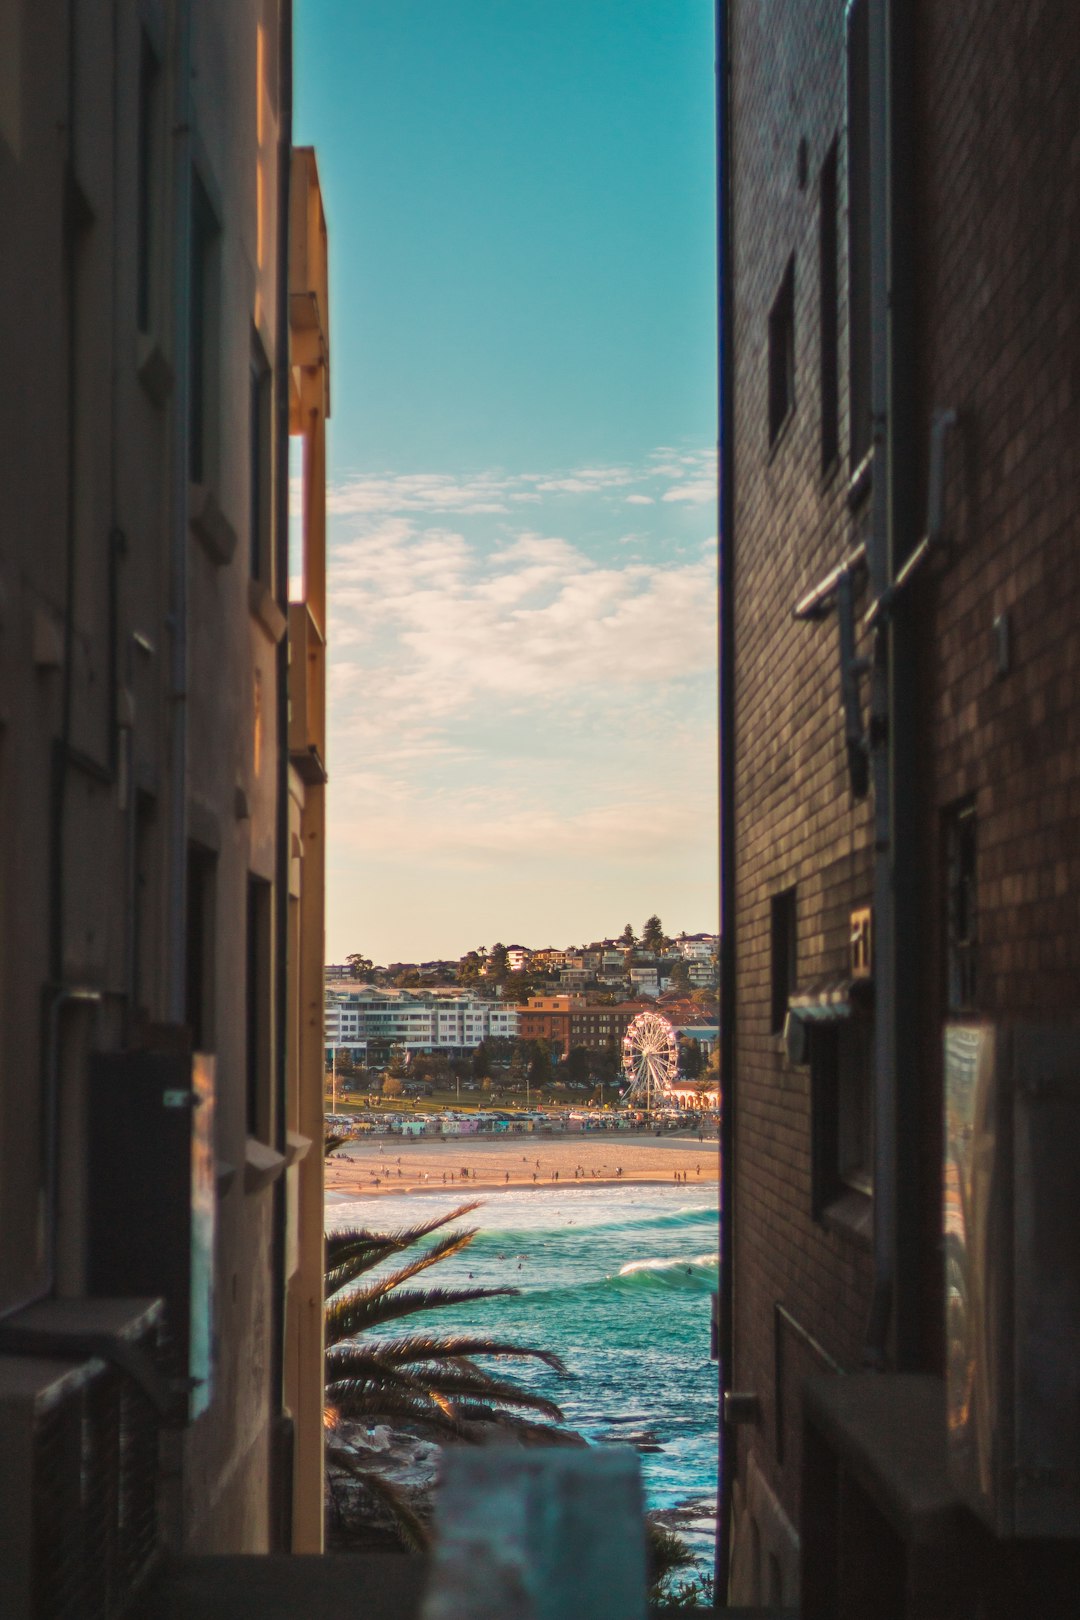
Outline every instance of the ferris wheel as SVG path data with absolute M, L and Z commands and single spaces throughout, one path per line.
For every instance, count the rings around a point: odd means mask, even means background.
M 630 1084 L 623 1101 L 651 1109 L 658 1104 L 669 1100 L 678 1069 L 678 1047 L 674 1028 L 667 1019 L 651 1009 L 637 1015 L 627 1029 L 623 1039 L 623 1070 Z

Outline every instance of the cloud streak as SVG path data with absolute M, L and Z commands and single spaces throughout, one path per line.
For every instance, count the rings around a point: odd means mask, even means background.
M 333 482 L 328 493 L 328 511 L 340 517 L 400 514 L 452 514 L 462 516 L 509 516 L 517 506 L 559 499 L 594 497 L 637 505 L 678 502 L 704 505 L 716 499 L 716 455 L 713 449 L 683 451 L 667 448 L 655 451 L 640 465 L 589 466 L 556 473 L 485 471 L 459 475 L 420 472 L 412 473 L 352 474 Z

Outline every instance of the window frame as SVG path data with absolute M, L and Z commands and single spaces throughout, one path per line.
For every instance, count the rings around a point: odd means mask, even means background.
M 788 259 L 768 317 L 768 426 L 770 450 L 775 447 L 795 410 L 796 402 L 796 363 L 795 356 L 796 336 L 795 313 L 795 256 L 793 252 Z

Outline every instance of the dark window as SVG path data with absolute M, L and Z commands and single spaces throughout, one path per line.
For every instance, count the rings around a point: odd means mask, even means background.
M 258 336 L 253 336 L 250 374 L 249 467 L 250 495 L 250 557 L 252 577 L 271 585 L 272 531 L 271 469 L 272 465 L 272 388 L 270 368 Z
M 140 332 L 149 332 L 157 311 L 154 309 L 161 230 L 160 206 L 164 183 L 162 79 L 160 62 L 144 33 L 141 40 L 138 116 L 137 189 L 136 222 L 136 280 L 137 324 Z
M 851 473 L 856 472 L 872 447 L 872 313 L 871 290 L 871 180 L 869 10 L 868 0 L 851 0 L 848 16 L 847 69 L 848 132 L 847 136 L 848 236 L 849 418 Z
M 271 1029 L 272 1009 L 271 984 L 271 884 L 254 876 L 248 876 L 247 965 L 246 1001 L 247 1005 L 247 1133 L 268 1142 L 271 1134 Z
M 794 405 L 795 387 L 794 257 L 788 261 L 780 287 L 769 316 L 768 339 L 769 363 L 769 443 L 773 444 Z
M 187 938 L 186 1009 L 185 1020 L 191 1032 L 194 1050 L 211 1051 L 214 1045 L 213 1010 L 214 995 L 216 855 L 199 845 L 191 844 L 188 849 L 186 934 Z
M 977 981 L 976 833 L 975 805 L 967 800 L 946 816 L 947 906 L 946 928 L 947 1002 L 949 1012 L 971 1010 L 976 1005 Z
M 196 483 L 210 482 L 216 470 L 215 451 L 218 409 L 219 326 L 219 260 L 220 228 L 205 188 L 198 176 L 194 174 L 192 184 L 190 326 L 189 468 L 191 480 Z
M 837 149 L 835 142 L 830 146 L 821 170 L 819 196 L 819 288 L 821 459 L 823 471 L 827 471 L 835 462 L 838 452 L 838 323 L 838 224 Z
M 873 1020 L 863 1013 L 853 1012 L 848 1018 L 809 1027 L 811 1110 L 811 1196 L 813 1217 L 820 1220 L 831 1205 L 851 1191 L 870 1195 L 872 1188 L 873 1132 Z
M 797 983 L 796 902 L 796 890 L 791 888 L 773 897 L 771 901 L 770 933 L 771 969 L 771 1030 L 776 1034 L 783 1030 L 790 997 Z

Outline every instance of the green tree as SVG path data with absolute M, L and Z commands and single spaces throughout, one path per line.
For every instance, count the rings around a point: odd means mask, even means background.
M 682 1075 L 689 1081 L 693 1081 L 699 1078 L 704 1064 L 704 1060 L 699 1043 L 692 1038 L 680 1037 L 678 1045 L 679 1061 L 679 1069 Z
M 682 994 L 688 994 L 691 986 L 689 964 L 681 958 L 673 964 L 668 979 L 670 988 L 678 991 Z
M 419 1313 L 520 1292 L 514 1287 L 410 1287 L 423 1272 L 465 1250 L 477 1235 L 475 1226 L 444 1234 L 416 1257 L 358 1288 L 359 1278 L 479 1207 L 472 1201 L 415 1227 L 384 1233 L 354 1229 L 326 1234 L 326 1400 L 332 1420 L 421 1420 L 439 1433 L 469 1441 L 479 1438 L 478 1423 L 492 1421 L 533 1434 L 549 1426 L 535 1423 L 535 1416 L 558 1423 L 563 1417 L 557 1404 L 481 1367 L 475 1358 L 534 1359 L 563 1374 L 566 1367 L 555 1353 L 478 1334 L 441 1334 L 429 1330 L 384 1334 L 385 1327 Z M 427 1531 L 393 1487 L 361 1466 L 349 1464 L 347 1469 L 390 1509 L 403 1540 L 413 1548 L 427 1545 Z
M 489 954 L 488 959 L 487 970 L 490 976 L 500 981 L 505 978 L 508 970 L 508 958 L 507 947 L 501 942 L 495 942 Z
M 369 977 L 373 969 L 373 964 L 372 960 L 358 953 L 353 953 L 346 956 L 346 962 L 349 968 L 350 976 L 355 979 L 363 979 Z
M 404 1080 L 398 1075 L 388 1072 L 383 1079 L 382 1090 L 383 1097 L 394 1098 L 401 1096 L 404 1090 Z
M 665 943 L 665 938 L 660 918 L 654 914 L 646 920 L 642 933 L 641 942 L 643 949 L 650 953 L 655 954 L 661 951 Z
M 468 982 L 478 979 L 484 971 L 485 960 L 483 952 L 471 950 L 458 961 L 457 975 L 459 982 Z
M 628 949 L 632 948 L 636 943 L 636 936 L 631 924 L 628 922 L 624 927 L 622 933 L 619 937 L 619 943 L 623 946 Z
M 566 1080 L 576 1084 L 587 1084 L 590 1078 L 592 1067 L 592 1055 L 586 1047 L 578 1046 L 571 1049 L 565 1062 L 561 1067 L 564 1072 Z
M 473 1051 L 471 1062 L 471 1069 L 473 1077 L 479 1080 L 491 1075 L 491 1064 L 486 1042 L 482 1041 Z
M 552 1063 L 550 1042 L 543 1037 L 529 1043 L 532 1048 L 528 1065 L 528 1077 L 531 1087 L 538 1088 L 550 1085 L 552 1077 Z

